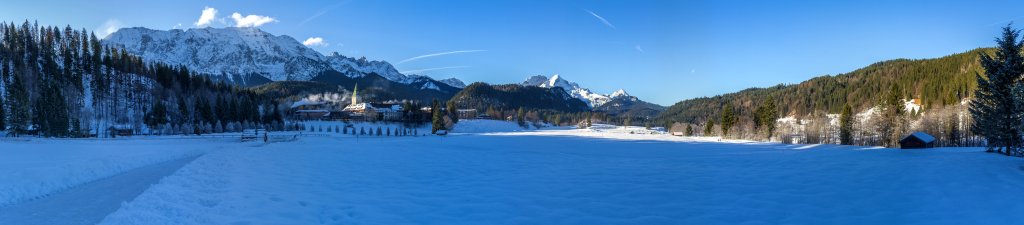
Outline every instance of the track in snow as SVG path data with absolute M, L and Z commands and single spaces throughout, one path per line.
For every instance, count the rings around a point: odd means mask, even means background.
M 88 183 L 41 198 L 5 207 L 0 209 L 0 224 L 20 224 L 24 225 L 39 224 L 63 224 L 67 225 L 80 224 L 95 224 L 102 220 L 105 216 L 119 209 L 122 202 L 130 201 L 164 177 L 173 173 L 200 156 L 191 156 L 159 163 L 142 167 L 117 175 Z

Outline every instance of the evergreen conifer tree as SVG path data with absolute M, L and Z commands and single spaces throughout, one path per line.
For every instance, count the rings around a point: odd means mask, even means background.
M 1003 27 L 1002 36 L 996 39 L 997 44 L 995 55 L 980 54 L 980 63 L 984 70 L 984 77 L 981 73 L 976 75 L 977 87 L 969 109 L 973 122 L 971 129 L 974 133 L 986 139 L 988 151 L 994 151 L 1009 155 L 1020 155 L 1019 150 L 1021 146 L 1021 89 L 1018 83 L 1024 70 L 1024 57 L 1021 53 L 1024 41 L 1019 40 L 1020 30 L 1014 30 L 1010 25 Z
M 447 102 L 447 113 L 451 120 L 453 124 L 458 123 L 459 119 L 458 114 L 458 110 L 456 106 L 455 101 L 451 100 Z
M 713 134 L 714 121 L 709 119 L 705 122 L 705 126 L 703 131 L 703 135 L 706 136 L 712 136 Z
M 902 97 L 902 90 L 899 85 L 893 84 L 888 93 L 884 96 L 883 100 L 879 106 L 881 114 L 880 122 L 876 126 L 880 133 L 881 140 L 883 145 L 889 147 L 893 147 L 897 146 L 899 140 L 903 134 L 906 126 L 906 112 Z
M 3 95 L 3 93 L 0 93 L 0 131 L 2 131 L 6 130 L 7 126 L 6 122 L 7 116 L 6 118 L 5 103 Z
M 432 122 L 431 134 L 436 134 L 437 131 L 443 129 L 443 118 L 440 106 L 438 100 L 434 99 L 431 106 Z
M 730 128 L 737 122 L 737 117 L 734 112 L 732 106 L 727 104 L 723 110 L 721 121 L 721 126 L 722 136 L 724 137 L 728 136 Z
M 852 127 L 853 118 L 852 117 L 852 109 L 849 105 L 845 105 L 841 113 L 840 118 L 840 144 L 845 145 L 853 145 L 852 132 L 853 132 Z

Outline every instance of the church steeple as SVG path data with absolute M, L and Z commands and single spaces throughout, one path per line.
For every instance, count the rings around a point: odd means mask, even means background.
M 358 84 L 355 84 L 353 91 L 352 98 L 351 96 L 352 102 L 351 106 L 352 105 L 354 105 L 358 104 L 357 95 L 358 88 Z

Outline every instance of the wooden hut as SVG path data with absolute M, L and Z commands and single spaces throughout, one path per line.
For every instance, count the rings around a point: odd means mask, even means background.
M 901 149 L 910 149 L 929 148 L 933 148 L 936 140 L 933 136 L 923 132 L 914 132 L 909 135 L 903 138 L 900 142 Z

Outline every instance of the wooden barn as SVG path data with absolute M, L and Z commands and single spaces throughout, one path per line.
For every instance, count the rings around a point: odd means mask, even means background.
M 933 136 L 923 132 L 914 132 L 909 135 L 903 138 L 900 142 L 901 149 L 910 149 L 929 148 L 933 148 L 936 140 Z

